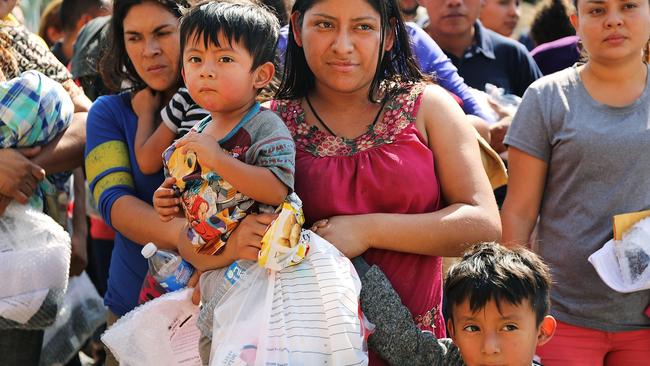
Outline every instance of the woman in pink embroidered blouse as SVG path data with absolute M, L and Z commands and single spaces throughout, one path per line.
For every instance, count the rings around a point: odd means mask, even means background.
M 442 292 L 441 256 L 458 256 L 470 245 L 477 242 L 499 240 L 501 233 L 499 214 L 489 182 L 482 165 L 475 133 L 458 104 L 445 90 L 426 81 L 411 54 L 408 37 L 395 0 L 297 0 L 292 10 L 284 77 L 277 100 L 270 105 L 285 121 L 296 143 L 295 189 L 302 200 L 307 224 L 351 258 L 361 255 L 371 264 L 377 265 L 387 276 L 421 329 L 434 332 L 437 337 L 445 337 L 445 328 L 441 312 Z M 256 253 L 260 246 L 260 239 L 273 216 L 268 214 L 247 216 L 227 241 L 238 252 Z M 167 181 L 157 192 L 167 196 L 171 182 Z M 384 362 L 371 352 L 371 365 L 380 365 Z M 163 205 L 176 209 L 172 199 Z
M 303 201 L 307 223 L 350 258 L 361 255 L 370 263 L 380 267 L 394 286 L 421 329 L 433 331 L 440 338 L 446 334 L 441 312 L 442 291 L 441 256 L 458 256 L 471 243 L 500 239 L 501 229 L 497 207 L 487 178 L 482 167 L 475 135 L 462 110 L 450 95 L 438 86 L 426 83 L 411 55 L 404 26 L 395 0 L 297 0 L 292 11 L 284 79 L 276 101 L 271 105 L 286 123 L 296 142 L 296 191 Z M 382 363 L 371 355 L 371 364 Z

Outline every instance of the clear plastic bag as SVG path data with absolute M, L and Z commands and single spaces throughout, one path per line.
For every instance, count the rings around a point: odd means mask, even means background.
M 489 101 L 501 108 L 505 112 L 510 116 L 514 116 L 520 104 L 522 99 L 518 96 L 513 94 L 507 94 L 504 89 L 489 83 L 486 83 L 485 87 L 485 91 L 488 96 Z
M 212 342 L 210 365 L 265 365 L 269 364 L 296 365 L 362 365 L 368 363 L 358 299 L 361 286 L 359 279 L 350 261 L 328 242 L 309 230 L 303 230 L 300 238 L 309 244 L 310 249 L 303 261 L 278 271 L 272 271 L 256 266 L 251 266 L 218 303 L 214 311 Z
M 43 329 L 53 323 L 67 286 L 70 257 L 70 238 L 60 225 L 48 216 L 26 205 L 20 205 L 14 202 L 9 205 L 0 219 L 0 276 L 3 280 L 3 284 L 0 288 L 0 329 Z
M 630 228 L 627 232 L 622 235 L 622 240 L 610 240 L 600 249 L 594 253 L 588 258 L 605 284 L 614 290 L 623 293 L 628 293 L 650 289 L 650 217 L 639 221 Z
M 196 320 L 198 316 L 198 307 L 191 302 L 192 288 L 165 294 L 146 303 L 134 309 L 122 317 L 102 335 L 101 340 L 111 351 L 121 365 L 134 366 L 142 365 L 171 366 L 201 366 L 198 348 L 200 333 L 196 325 Z
M 45 330 L 43 345 L 40 362 L 41 365 L 66 364 L 92 335 L 106 320 L 106 309 L 103 304 L 103 300 L 96 291 L 87 274 L 83 272 L 80 276 L 70 278 L 68 287 L 62 305 L 59 310 L 54 324 Z
M 624 283 L 629 286 L 634 288 L 645 287 L 650 287 L 650 218 L 646 218 L 637 223 L 627 232 L 623 236 L 622 240 L 615 244 L 616 254 Z

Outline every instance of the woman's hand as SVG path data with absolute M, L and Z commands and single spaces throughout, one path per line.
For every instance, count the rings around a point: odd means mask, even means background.
M 36 156 L 40 151 L 40 147 L 16 149 L 9 148 L 0 149 L 0 161 L 3 161 L 0 165 L 0 194 L 13 199 L 22 204 L 27 203 L 28 199 L 32 196 L 39 182 L 45 178 L 45 171 L 39 166 L 31 162 L 29 158 Z
M 8 206 L 12 201 L 12 198 L 4 195 L 0 194 L 0 215 L 1 217 L 4 213 L 4 212 Z
M 168 222 L 175 218 L 179 211 L 180 198 L 177 197 L 173 188 L 173 184 L 177 181 L 174 177 L 168 177 L 154 193 L 153 198 L 153 206 L 161 221 Z
M 353 258 L 362 254 L 372 246 L 366 228 L 370 227 L 367 219 L 368 215 L 355 215 L 353 216 L 337 216 L 317 221 L 310 229 L 332 244 L 348 258 Z
M 243 219 L 230 237 L 223 251 L 216 255 L 209 255 L 197 253 L 194 247 L 187 237 L 188 226 L 183 227 L 179 234 L 177 242 L 177 248 L 182 257 L 193 265 L 197 270 L 204 271 L 225 267 L 240 259 L 257 261 L 258 253 L 261 248 L 261 239 L 268 226 L 277 216 L 276 214 L 252 214 Z
M 131 101 L 133 111 L 137 115 L 139 119 L 145 116 L 152 116 L 160 110 L 161 104 L 161 93 L 158 93 L 148 87 L 137 92 L 133 97 Z
M 217 171 L 217 159 L 225 154 L 215 138 L 206 133 L 197 133 L 192 131 L 174 143 L 175 147 L 181 151 L 184 154 L 192 150 L 196 155 L 202 167 L 208 170 Z
M 188 289 L 189 288 L 194 288 L 191 299 L 194 305 L 199 305 L 201 298 L 201 294 L 200 287 L 199 283 L 200 277 L 203 272 L 197 269 L 196 269 L 190 278 L 187 284 Z
M 88 263 L 87 244 L 87 238 L 85 234 L 72 233 L 74 234 L 71 237 L 71 256 L 69 272 L 69 276 L 77 276 L 81 275 L 86 268 Z
M 278 215 L 276 214 L 263 213 L 259 214 L 251 214 L 244 218 L 229 238 L 226 245 L 224 254 L 233 261 L 243 259 L 256 261 L 258 257 L 258 253 L 261 248 L 261 240 L 268 227 Z

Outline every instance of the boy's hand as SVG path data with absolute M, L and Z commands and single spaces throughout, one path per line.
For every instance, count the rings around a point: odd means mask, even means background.
M 180 198 L 176 197 L 173 185 L 176 181 L 176 179 L 172 177 L 168 177 L 154 193 L 153 198 L 153 206 L 161 221 L 166 222 L 170 221 L 175 218 L 179 210 Z
M 252 214 L 243 219 L 230 237 L 225 247 L 224 255 L 233 260 L 243 259 L 257 261 L 258 253 L 261 248 L 261 240 L 267 228 L 277 216 L 277 214 L 263 213 L 261 214 Z
M 148 87 L 137 92 L 133 97 L 131 102 L 134 113 L 140 118 L 144 116 L 153 116 L 160 109 L 161 101 L 161 93 L 156 92 Z
M 217 166 L 217 159 L 225 154 L 216 139 L 208 134 L 198 133 L 192 131 L 174 143 L 176 148 L 180 150 L 183 155 L 189 151 L 194 151 L 202 167 L 209 170 L 218 171 Z

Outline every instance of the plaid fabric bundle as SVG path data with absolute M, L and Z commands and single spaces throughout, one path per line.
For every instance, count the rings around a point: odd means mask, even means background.
M 35 71 L 27 71 L 16 78 L 0 83 L 0 147 L 4 148 L 27 147 L 42 145 L 50 141 L 58 134 L 67 128 L 71 123 L 74 107 L 68 94 L 60 84 Z
M 57 82 L 36 71 L 26 71 L 17 78 L 0 82 L 0 148 L 30 147 L 44 145 L 52 140 L 70 125 L 74 111 L 74 106 L 66 90 Z M 43 210 L 46 197 L 56 197 L 59 191 L 68 191 L 67 183 L 70 173 L 59 173 L 50 175 L 40 183 L 35 195 L 30 198 L 30 205 L 39 210 Z M 59 223 L 63 220 L 60 213 L 52 212 L 57 210 L 53 199 L 53 203 L 48 203 L 46 212 L 54 217 Z

